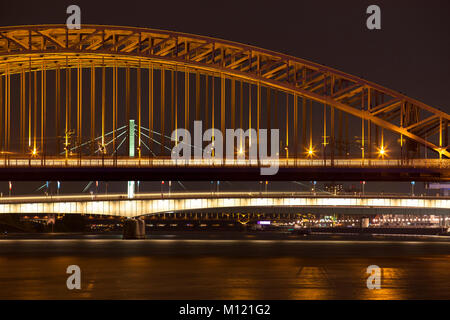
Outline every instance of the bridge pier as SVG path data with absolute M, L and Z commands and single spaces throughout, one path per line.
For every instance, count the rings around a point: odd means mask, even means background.
M 369 226 L 369 218 L 367 217 L 362 217 L 361 220 L 361 226 L 359 227 L 364 228 L 368 228 Z
M 123 239 L 145 239 L 145 220 L 140 218 L 136 218 L 138 219 L 128 219 L 124 221 L 123 228 Z

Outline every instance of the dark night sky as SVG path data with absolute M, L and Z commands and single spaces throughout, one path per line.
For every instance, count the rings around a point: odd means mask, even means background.
M 144 1 L 130 0 L 90 1 L 58 0 L 20 1 L 0 0 L 0 25 L 65 23 L 67 5 L 78 4 L 82 11 L 82 23 L 137 26 L 164 29 L 210 36 L 254 45 L 314 61 L 364 78 L 401 92 L 450 113 L 450 39 L 450 2 L 446 0 L 399 0 L 391 1 L 383 0 L 305 1 L 301 0 L 289 1 L 280 0 L 274 1 L 233 0 L 221 1 L 160 1 L 148 0 Z M 382 30 L 371 31 L 366 28 L 366 7 L 371 4 L 380 5 L 382 13 Z
M 233 0 L 219 1 L 156 1 L 152 0 L 100 1 L 49 0 L 26 1 L 0 0 L 0 25 L 53 24 L 64 24 L 67 18 L 66 7 L 71 4 L 80 5 L 82 13 L 82 23 L 93 24 L 123 25 L 172 30 L 221 38 L 253 45 L 303 58 L 356 75 L 398 91 L 450 113 L 450 0 L 413 1 L 409 0 L 381 0 L 305 1 L 301 0 L 289 1 L 280 0 L 274 1 Z M 381 6 L 382 30 L 371 31 L 366 28 L 366 9 L 371 3 Z

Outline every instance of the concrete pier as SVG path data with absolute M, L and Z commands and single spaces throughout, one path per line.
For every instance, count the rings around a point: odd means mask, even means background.
M 123 228 L 123 239 L 145 239 L 145 220 L 143 219 L 138 218 L 136 219 L 129 219 L 125 220 Z

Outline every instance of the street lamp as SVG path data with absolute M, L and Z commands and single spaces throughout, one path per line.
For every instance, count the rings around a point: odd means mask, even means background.
M 379 156 L 379 157 L 383 158 L 387 155 L 387 151 L 385 147 L 385 146 L 382 145 L 378 150 Z
M 411 195 L 414 196 L 414 191 L 415 181 L 411 181 Z
M 307 156 L 307 157 L 312 158 L 314 157 L 315 151 L 312 145 L 310 145 L 306 152 Z

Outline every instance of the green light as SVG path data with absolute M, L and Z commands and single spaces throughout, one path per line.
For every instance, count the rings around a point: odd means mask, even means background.
M 135 139 L 134 134 L 135 126 L 135 122 L 134 120 L 130 120 L 129 123 L 129 157 L 134 157 L 135 155 Z

